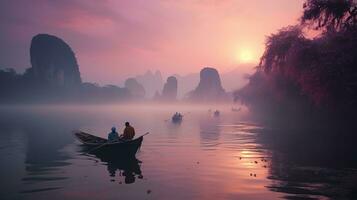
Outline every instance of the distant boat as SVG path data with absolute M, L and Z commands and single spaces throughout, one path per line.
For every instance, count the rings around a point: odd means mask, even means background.
M 217 109 L 214 113 L 214 116 L 217 117 L 221 114 L 220 113 Z
M 179 113 L 175 113 L 172 117 L 172 122 L 175 123 L 180 123 L 182 121 L 183 115 Z
M 104 138 L 103 138 L 80 131 L 78 131 L 74 133 L 77 139 L 84 145 L 88 147 L 92 147 L 89 151 L 98 153 L 107 154 L 113 154 L 111 153 L 130 155 L 135 156 L 142 143 L 144 135 L 132 140 L 124 141 L 124 140 L 116 142 L 108 142 L 108 140 Z
M 241 111 L 241 107 L 237 108 L 233 108 L 233 106 L 231 110 L 234 112 L 238 112 Z

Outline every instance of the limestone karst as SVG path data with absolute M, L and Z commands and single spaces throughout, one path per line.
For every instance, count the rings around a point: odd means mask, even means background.
M 200 72 L 200 81 L 197 87 L 187 95 L 190 100 L 197 101 L 203 101 L 207 102 L 212 101 L 221 101 L 226 99 L 227 95 L 221 84 L 221 80 L 218 72 L 215 68 L 205 67 L 207 68 L 203 68 Z
M 30 50 L 31 64 L 32 66 L 29 71 L 33 77 L 33 78 L 42 83 L 55 86 L 67 86 L 69 87 L 81 84 L 81 79 L 79 69 L 76 58 L 74 53 L 68 44 L 58 37 L 46 34 L 38 34 L 32 38 Z
M 125 82 L 125 88 L 130 92 L 133 97 L 140 98 L 144 98 L 145 96 L 145 90 L 143 86 L 134 78 L 128 78 Z
M 172 76 L 171 76 L 169 77 L 168 77 L 166 82 L 163 88 L 162 95 L 161 99 L 162 98 L 164 100 L 176 100 L 177 96 L 178 84 L 176 77 Z

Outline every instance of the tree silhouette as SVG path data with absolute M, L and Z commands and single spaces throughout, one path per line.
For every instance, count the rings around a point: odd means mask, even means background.
M 262 110 L 269 114 L 278 113 L 283 116 L 307 113 L 313 113 L 318 118 L 327 113 L 332 113 L 336 116 L 344 115 L 346 116 L 353 115 L 357 110 L 357 38 L 356 5 L 355 1 L 321 0 L 308 0 L 304 3 L 302 19 L 300 24 L 283 28 L 276 33 L 269 36 L 266 41 L 266 47 L 255 74 L 251 77 L 248 85 L 235 93 L 236 100 L 240 100 L 255 110 Z M 320 35 L 314 38 L 308 38 L 305 34 L 312 30 L 320 30 Z
M 357 4 L 355 0 L 308 0 L 304 3 L 303 8 L 304 10 L 302 15 L 301 20 L 303 24 L 308 24 L 313 25 L 315 29 L 340 30 L 348 28 L 355 26 L 357 19 Z

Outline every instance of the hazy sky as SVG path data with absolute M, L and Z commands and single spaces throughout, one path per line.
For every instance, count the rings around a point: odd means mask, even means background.
M 296 23 L 301 12 L 303 0 L 136 0 L 0 0 L 0 67 L 11 67 L 21 72 L 30 65 L 29 50 L 31 38 L 38 33 L 46 33 L 55 35 L 66 41 L 73 49 L 79 62 L 82 79 L 93 82 L 104 83 L 119 83 L 125 77 L 144 72 L 149 69 L 158 69 L 167 75 L 174 73 L 185 74 L 197 72 L 204 66 L 212 66 L 223 72 L 238 66 L 242 63 L 256 62 L 264 49 L 265 37 L 282 27 L 291 24 Z

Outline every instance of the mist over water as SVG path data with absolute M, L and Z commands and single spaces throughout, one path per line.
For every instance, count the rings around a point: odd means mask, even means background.
M 338 156 L 321 156 L 342 151 L 320 142 L 316 148 L 308 143 L 300 143 L 294 138 L 294 142 L 287 143 L 286 138 L 274 136 L 275 131 L 251 119 L 248 112 L 244 108 L 239 112 L 232 112 L 230 105 L 164 105 L 160 104 L 140 105 L 127 105 L 79 106 L 34 106 L 2 107 L 0 114 L 0 153 L 1 197 L 5 199 L 89 199 L 100 199 L 104 197 L 108 199 L 265 199 L 285 198 L 289 199 L 300 198 L 313 199 L 324 198 L 353 197 L 355 189 L 356 165 L 353 156 L 344 163 L 338 162 Z M 137 136 L 150 132 L 144 139 L 143 144 L 136 157 L 142 162 L 126 162 L 105 160 L 92 155 L 84 154 L 85 150 L 73 136 L 72 131 L 77 129 L 106 138 L 111 126 L 116 126 L 120 134 L 125 121 L 129 121 L 136 129 Z M 172 114 L 179 111 L 183 114 L 183 121 L 177 125 L 171 122 Z M 216 109 L 220 110 L 220 116 L 215 118 L 212 112 Z
M 0 99 L 0 199 L 181 199 L 305 199 L 357 199 L 357 150 L 356 146 L 357 80 L 357 0 L 338 0 L 252 1 L 64 1 L 23 2 L 13 1 L 0 1 L 0 50 Z

